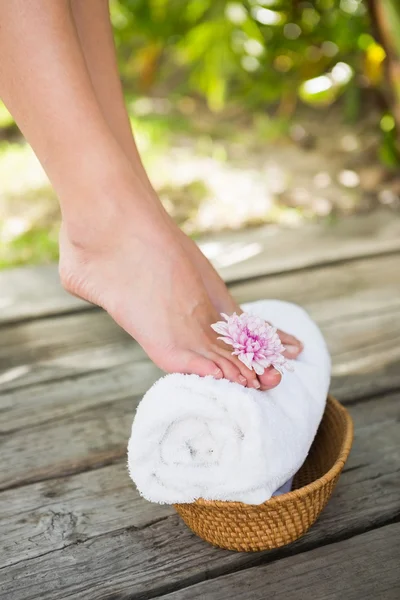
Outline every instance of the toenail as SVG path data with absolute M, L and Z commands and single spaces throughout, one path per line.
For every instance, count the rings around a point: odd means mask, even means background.
M 254 388 L 259 389 L 260 389 L 261 386 L 259 381 L 256 379 L 255 379 L 252 384 Z
M 288 353 L 294 356 L 295 356 L 301 351 L 302 347 L 302 345 L 297 346 L 287 344 L 289 345 L 284 345 L 285 348 Z
M 247 383 L 247 381 L 245 377 L 241 375 L 238 376 L 238 380 L 242 385 L 243 383 L 243 385 Z
M 276 386 L 281 380 L 281 373 L 274 368 L 272 370 L 271 368 L 270 374 L 272 378 L 271 384 L 274 385 L 273 382 L 276 381 Z
M 214 372 L 214 377 L 219 378 L 223 377 L 223 373 L 222 373 L 221 369 L 217 368 Z

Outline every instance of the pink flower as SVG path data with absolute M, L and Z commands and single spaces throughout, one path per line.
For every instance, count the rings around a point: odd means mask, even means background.
M 226 322 L 219 321 L 211 326 L 213 330 L 223 335 L 217 339 L 220 339 L 234 348 L 232 354 L 237 356 L 249 369 L 253 369 L 258 375 L 262 375 L 265 369 L 271 366 L 281 372 L 283 368 L 291 368 L 288 362 L 282 354 L 285 349 L 281 342 L 276 329 L 259 317 L 246 313 L 239 315 L 235 313 L 231 316 L 221 313 Z

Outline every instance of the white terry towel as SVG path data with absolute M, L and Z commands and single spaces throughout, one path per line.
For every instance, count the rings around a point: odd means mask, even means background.
M 151 501 L 161 503 L 185 503 L 200 499 L 239 501 L 249 504 L 260 504 L 267 500 L 299 470 L 307 455 L 323 415 L 330 379 L 330 357 L 322 335 L 316 325 L 301 307 L 281 301 L 265 300 L 241 306 L 243 310 L 253 313 L 303 341 L 304 350 L 298 359 L 293 362 L 294 372 L 285 371 L 280 384 L 275 389 L 263 392 L 223 380 L 178 374 L 167 375 L 156 382 L 145 395 L 138 407 L 128 447 L 128 471 L 142 496 Z

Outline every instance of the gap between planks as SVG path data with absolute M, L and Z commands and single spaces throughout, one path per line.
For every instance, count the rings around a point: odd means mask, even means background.
M 100 594 L 103 588 L 96 587 L 99 581 L 112 577 L 120 598 L 154 597 L 166 589 L 170 590 L 251 565 L 246 556 L 232 558 L 222 551 L 215 552 L 195 537 L 174 517 L 154 523 L 155 513 L 151 515 L 152 524 L 140 531 L 131 528 L 134 516 L 144 510 L 160 509 L 139 500 L 138 506 L 131 497 L 130 484 L 126 479 L 126 498 L 118 480 L 114 482 L 110 474 L 105 477 L 111 487 L 112 498 L 95 487 L 87 497 L 87 474 L 26 487 L 26 495 L 20 491 L 0 493 L 5 507 L 17 507 L 18 500 L 34 498 L 33 490 L 39 486 L 46 494 L 47 502 L 56 500 L 54 510 L 47 504 L 21 511 L 28 514 L 27 528 L 33 527 L 33 536 L 15 529 L 15 538 L 25 543 L 29 538 L 36 552 L 44 542 L 55 548 L 59 542 L 63 545 L 62 554 L 48 552 L 48 562 L 34 556 L 21 563 L 21 568 L 10 572 L 15 581 L 29 582 L 30 598 L 57 599 L 57 593 L 46 574 L 42 582 L 42 573 L 52 573 L 59 568 L 68 590 L 78 589 L 76 598 L 85 598 L 84 591 L 88 579 L 87 572 L 95 571 L 97 575 L 93 581 L 89 579 L 90 593 L 95 589 Z M 298 552 L 370 529 L 398 519 L 400 491 L 398 484 L 399 451 L 397 443 L 399 433 L 398 394 L 365 405 L 361 404 L 351 408 L 356 424 L 356 441 L 347 472 L 342 475 L 336 495 L 307 538 L 275 555 L 269 554 L 259 560 L 275 560 L 289 553 Z M 110 525 L 111 532 L 85 539 L 84 528 L 88 526 L 87 519 L 95 508 L 92 520 L 97 528 L 102 518 L 116 519 L 111 510 L 121 511 L 118 519 L 125 519 L 123 526 Z M 75 510 L 68 506 L 65 487 L 69 482 L 83 494 L 78 498 Z M 147 579 L 142 581 L 143 562 L 134 558 L 135 551 L 145 553 L 144 565 Z M 109 473 L 117 470 L 127 479 L 126 471 L 122 471 L 122 464 L 107 468 Z M 24 436 L 25 452 L 29 452 L 33 442 Z M 195 566 L 203 559 L 206 566 L 200 574 Z M 83 561 L 86 572 L 76 571 L 77 562 Z M 159 565 L 159 555 L 167 552 L 166 561 Z M 176 558 L 183 553 L 183 565 L 176 565 Z M 7 527 L 13 527 L 10 513 L 6 519 Z M 104 470 L 91 473 L 95 481 Z M 131 579 L 126 580 L 126 572 L 132 569 Z M 125 436 L 120 422 L 118 435 Z M 107 506 L 99 504 L 99 498 L 108 502 Z M 166 576 L 172 569 L 172 575 L 165 584 Z M 15 600 L 24 599 L 24 595 L 15 595 Z M 125 508 L 117 503 L 125 498 Z M 96 571 L 98 558 L 102 570 Z M 73 442 L 74 436 L 67 436 L 69 443 Z M 17 509 L 17 524 L 21 517 Z M 73 540 L 70 548 L 64 545 Z M 194 562 L 187 558 L 194 556 Z M 10 464 L 5 455 L 4 460 Z
M 124 528 L 142 528 L 164 516 L 172 514 L 172 508 L 148 503 L 139 497 L 128 477 L 126 466 L 120 461 L 116 464 L 87 472 L 65 476 L 61 472 L 63 461 L 63 446 L 81 444 L 74 431 L 60 427 L 59 446 L 53 446 L 48 475 L 58 470 L 58 478 L 29 484 L 24 488 L 4 490 L 0 494 L 1 534 L 0 539 L 0 562 L 18 562 L 20 556 L 29 559 L 50 549 L 61 549 L 80 542 L 88 541 L 103 534 L 112 534 Z M 400 434 L 399 415 L 399 393 L 383 397 L 375 403 L 360 404 L 350 408 L 356 427 L 354 447 L 334 497 L 319 524 L 318 540 L 348 532 L 378 526 L 399 516 L 400 512 L 400 451 L 397 441 Z M 122 451 L 126 454 L 126 440 L 130 426 L 130 417 L 124 418 L 122 414 L 119 422 L 111 427 L 120 442 Z M 34 438 L 28 435 L 17 441 L 17 448 L 23 440 L 25 446 L 19 450 L 28 459 L 35 442 L 40 445 L 42 433 Z M 37 459 L 41 464 L 48 459 L 48 447 L 42 444 L 42 448 L 37 447 Z M 95 441 L 99 429 L 91 427 L 87 432 L 89 449 Z M 24 459 L 21 455 L 22 465 L 13 464 L 22 484 L 24 476 Z M 11 448 L 9 452 L 2 450 L 3 461 L 9 465 Z M 99 458 L 91 449 L 92 460 Z M 85 457 L 88 449 L 82 448 L 81 453 Z M 108 443 L 114 444 L 116 440 L 114 436 Z M 78 465 L 78 455 L 74 456 Z
M 214 234 L 203 240 L 200 245 L 227 282 L 238 282 L 256 278 L 290 272 L 362 258 L 368 258 L 400 251 L 400 219 L 394 217 L 390 211 L 380 210 L 368 215 L 349 217 L 338 221 L 334 226 L 324 223 L 304 225 L 299 229 L 282 229 L 270 226 L 236 232 Z M 65 293 L 59 283 L 56 265 L 40 267 L 26 267 L 0 272 L 0 288 L 2 292 L 0 322 L 8 322 L 40 317 L 45 315 L 53 316 L 59 313 L 67 314 L 71 311 L 88 310 L 88 305 Z
M 356 461 L 360 464 L 356 464 L 352 467 L 350 467 L 350 472 L 354 475 L 352 476 L 357 476 L 359 477 L 363 472 L 364 466 L 362 462 L 362 457 L 360 457 L 359 461 Z M 375 475 L 372 475 L 373 479 L 371 478 L 369 481 L 370 483 L 374 481 L 378 481 L 382 480 L 382 475 L 379 470 L 380 469 L 379 465 L 375 465 Z M 387 480 L 386 485 L 389 486 L 388 489 L 390 489 L 390 484 L 391 479 L 390 479 L 393 474 L 393 471 L 389 472 L 387 472 L 386 475 Z M 352 304 L 352 307 L 356 308 L 356 304 L 360 301 L 360 297 L 356 298 L 354 298 L 354 300 Z M 396 519 L 398 514 L 398 506 L 392 515 L 391 519 Z M 379 526 L 383 523 L 382 522 L 378 520 L 373 522 L 377 525 L 375 526 Z M 151 527 L 155 528 L 157 531 L 159 526 L 160 525 L 152 523 L 154 524 Z M 389 319 L 391 315 L 395 316 L 396 312 L 395 310 L 393 313 L 389 312 L 388 314 Z M 371 409 L 375 411 L 374 406 L 375 402 L 370 403 L 372 404 Z M 162 543 L 162 547 L 167 543 L 167 539 L 163 542 Z M 157 560 L 157 555 L 155 555 L 152 560 L 155 561 Z M 367 495 L 369 496 L 368 500 L 372 502 L 372 497 L 370 497 L 368 493 Z M 367 515 L 367 521 L 368 519 L 370 520 L 371 519 L 371 515 Z M 379 351 L 380 350 L 379 343 L 378 343 L 377 347 L 377 351 Z M 375 519 L 379 519 L 379 515 L 375 514 Z M 173 557 L 171 553 L 170 558 L 173 564 Z M 143 592 L 139 592 L 141 598 L 143 596 Z M 170 523 L 170 520 L 167 520 L 166 523 Z M 318 298 L 314 301 L 318 303 Z M 114 465 L 113 467 L 109 467 L 110 469 L 114 469 Z M 390 452 L 394 451 L 391 447 Z M 345 473 L 342 478 L 342 480 L 346 475 Z M 357 501 L 354 497 L 353 502 Z M 176 548 L 175 553 L 175 555 L 178 551 Z M 50 594 L 49 598 L 53 598 Z M 396 337 L 394 337 L 394 342 L 396 339 Z M 377 393 L 377 395 L 379 398 L 379 393 Z M 129 530 L 128 532 L 123 532 L 129 534 Z M 126 551 L 128 551 L 128 547 L 127 546 Z M 385 517 L 388 517 L 387 513 Z M 123 533 L 122 535 L 121 533 L 122 537 L 124 537 Z M 319 541 L 315 543 L 319 544 Z M 225 569 L 225 566 L 221 568 Z M 337 520 L 337 515 L 335 517 Z M 204 579 L 204 574 L 202 576 Z M 393 517 L 393 514 L 396 516 Z M 371 382 L 372 386 L 373 382 Z M 383 437 L 382 435 L 382 439 L 383 441 Z M 359 482 L 360 484 L 363 482 Z M 376 498 L 377 502 L 378 498 Z M 322 539 L 326 539 L 328 538 L 324 538 Z M 275 280 L 278 281 L 278 280 L 279 279 Z M 258 281 L 257 284 L 259 283 Z M 393 375 L 394 377 L 394 372 Z M 355 406 L 354 409 L 356 408 Z M 0 497 L 1 499 L 1 494 Z M 62 497 L 61 500 L 62 502 Z M 364 515 L 363 516 L 365 519 Z M 68 559 L 68 554 L 67 557 Z M 133 596 L 128 596 L 131 597 Z M 377 399 L 378 402 L 378 398 Z
M 255 300 L 261 297 L 277 297 L 303 305 L 331 338 L 331 350 L 335 354 L 346 336 L 346 327 L 353 329 L 356 344 L 360 341 L 360 353 L 349 358 L 348 369 L 354 368 L 367 370 L 375 367 L 375 362 L 378 357 L 378 365 L 400 359 L 400 345 L 396 339 L 390 340 L 390 336 L 397 335 L 391 324 L 400 322 L 400 280 L 398 276 L 399 260 L 392 257 L 370 261 L 357 261 L 342 267 L 329 267 L 300 275 L 286 275 L 278 279 L 263 280 L 256 283 L 239 285 L 234 288 L 235 297 L 241 302 Z M 67 316 L 4 327 L 1 333 L 2 341 L 0 348 L 0 389 L 6 390 L 37 382 L 64 379 L 69 376 L 87 372 L 104 370 L 110 367 L 143 360 L 144 354 L 140 347 L 105 314 L 99 311 Z M 371 356 L 361 352 L 362 342 L 371 343 L 374 335 L 376 339 L 375 348 L 370 348 Z M 335 334 L 336 322 L 339 330 Z
M 157 597 L 164 600 L 233 600 L 239 598 L 250 600 L 263 600 L 267 597 L 280 597 L 290 600 L 297 600 L 311 595 L 319 600 L 337 600 L 342 597 L 348 600 L 397 600 L 400 596 L 400 575 L 398 567 L 398 559 L 400 555 L 400 525 L 396 523 L 341 541 L 337 541 L 329 545 L 320 547 L 264 565 L 243 570 Z
M 22 561 L 2 570 L 4 591 L 8 600 L 61 600 L 72 595 L 74 599 L 105 598 L 134 599 L 151 598 L 239 571 L 245 577 L 247 568 L 259 565 L 275 565 L 287 557 L 301 557 L 302 553 L 317 549 L 316 554 L 329 550 L 330 545 L 360 537 L 368 532 L 379 532 L 381 528 L 387 529 L 387 524 L 381 523 L 375 527 L 370 524 L 362 528 L 339 532 L 340 516 L 336 515 L 337 528 L 335 533 L 324 534 L 319 528 L 320 520 L 307 535 L 290 546 L 274 551 L 254 554 L 232 553 L 212 548 L 191 534 L 176 516 L 161 520 L 152 526 L 142 530 L 126 530 L 92 539 L 89 544 L 83 542 L 79 544 Z

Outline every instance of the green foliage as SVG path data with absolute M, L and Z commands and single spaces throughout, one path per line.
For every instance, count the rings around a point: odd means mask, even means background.
M 12 117 L 2 102 L 0 100 L 0 129 L 2 128 L 6 128 L 12 125 L 14 121 Z
M 252 108 L 257 106 L 279 102 L 283 107 L 292 106 L 298 94 L 304 103 L 329 104 L 339 96 L 354 74 L 362 73 L 366 50 L 360 41 L 370 30 L 368 13 L 362 0 L 317 0 L 312 2 L 285 0 L 249 0 L 245 1 L 209 0 L 115 0 L 112 5 L 112 13 L 121 60 L 121 68 L 131 90 L 151 91 L 156 86 L 166 85 L 175 95 L 196 93 L 205 96 L 211 108 L 219 111 L 227 101 L 237 100 Z M 334 69 L 338 63 L 348 66 L 348 75 L 336 78 Z M 369 36 L 371 44 L 376 42 Z
M 0 240 L 0 269 L 27 264 L 47 263 L 57 260 L 58 256 L 58 227 L 54 226 L 52 227 L 35 228 L 25 232 L 7 243 Z
M 385 87 L 384 67 L 386 56 L 380 40 L 375 39 L 376 23 L 373 27 L 367 6 L 382 8 L 396 48 L 399 42 L 400 4 L 395 0 L 368 0 L 281 0 L 111 0 L 111 11 L 122 76 L 127 97 L 153 95 L 167 97 L 173 102 L 187 96 L 204 96 L 210 108 L 216 111 L 234 103 L 250 110 L 263 109 L 268 106 L 277 107 L 279 117 L 290 117 L 299 101 L 307 105 L 325 107 L 343 96 L 345 115 L 355 120 L 362 106 L 361 95 L 365 89 Z M 0 131 L 13 123 L 10 116 L 0 102 Z M 398 85 L 398 80 L 392 77 L 392 87 Z M 400 98 L 400 92 L 394 90 L 394 96 Z
M 400 96 L 400 0 L 111 0 L 111 10 L 121 74 L 137 140 L 146 165 L 151 167 L 155 147 L 168 146 L 174 132 L 197 132 L 199 151 L 222 161 L 226 159 L 225 145 L 211 142 L 225 137 L 226 119 L 200 118 L 196 112 L 197 98 L 204 99 L 214 112 L 227 108 L 224 114 L 251 113 L 251 123 L 258 140 L 273 142 L 289 133 L 290 118 L 298 105 L 312 106 L 317 113 L 340 99 L 339 107 L 347 122 L 356 122 L 366 105 L 371 107 L 370 96 L 366 104 L 365 92 L 371 90 L 385 100 L 380 122 L 381 140 L 379 159 L 390 168 L 399 165 Z M 8 143 L 18 131 L 10 114 L 0 100 L 0 212 L 6 216 L 0 223 L 0 267 L 51 260 L 57 256 L 57 236 L 58 216 L 47 207 L 45 190 L 37 187 L 40 176 L 25 145 Z M 200 202 L 205 190 L 185 187 L 179 196 L 166 189 L 171 212 L 181 222 Z M 247 131 L 245 124 L 236 131 L 233 121 L 228 123 L 229 135 L 242 144 Z M 30 211 L 22 220 L 17 216 L 30 206 L 43 205 L 43 211 Z M 193 197 L 193 205 L 184 205 L 182 197 Z M 29 198 L 29 186 L 36 188 L 35 197 Z M 55 199 L 49 198 L 49 205 L 55 205 Z M 18 199 L 24 199 L 18 211 Z
M 312 2 L 303 0 L 113 0 L 111 7 L 122 74 L 128 94 L 168 96 L 173 101 L 186 96 L 199 96 L 205 98 L 210 108 L 216 112 L 231 104 L 255 111 L 275 106 L 278 119 L 290 117 L 299 102 L 316 108 L 326 107 L 342 97 L 344 118 L 355 122 L 362 111 L 364 90 L 376 90 L 385 97 L 396 121 L 397 131 L 382 135 L 381 159 L 388 165 L 398 162 L 400 149 L 396 137 L 400 128 L 400 3 L 395 0 L 316 0 Z M 386 23 L 380 28 L 371 24 L 371 15 L 380 12 Z M 385 49 L 389 44 L 392 56 L 387 57 Z

